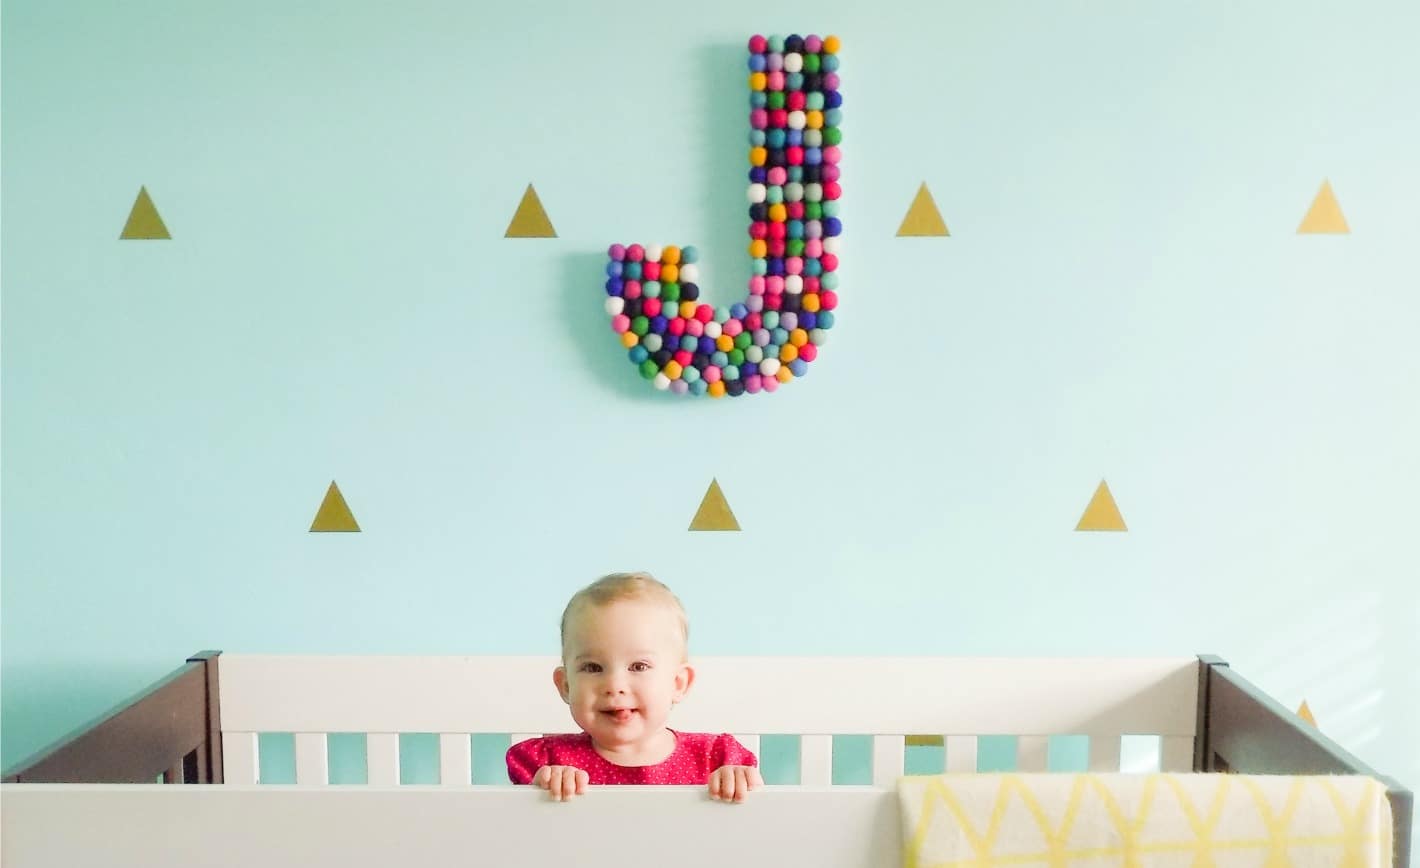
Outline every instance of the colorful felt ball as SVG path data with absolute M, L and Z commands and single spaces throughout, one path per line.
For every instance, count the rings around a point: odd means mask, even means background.
M 762 35 L 754 35 L 749 38 L 748 47 L 750 52 L 756 54 L 762 54 L 766 52 L 768 45 L 767 39 Z

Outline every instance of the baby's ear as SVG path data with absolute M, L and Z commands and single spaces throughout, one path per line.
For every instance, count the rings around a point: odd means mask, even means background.
M 570 704 L 570 700 L 567 683 L 566 671 L 564 666 L 557 666 L 552 673 L 554 683 L 562 700 L 566 703 Z
M 674 687 L 673 701 L 678 702 L 687 694 L 695 678 L 695 671 L 689 664 L 681 664 L 676 676 Z

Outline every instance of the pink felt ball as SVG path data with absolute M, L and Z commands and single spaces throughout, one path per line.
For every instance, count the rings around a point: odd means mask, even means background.
M 829 146 L 822 149 L 822 159 L 824 164 L 837 164 L 841 158 L 841 149 L 837 146 Z
M 722 327 L 722 334 L 733 338 L 742 332 L 744 327 L 741 320 L 732 318 L 724 323 Z
M 608 253 L 610 258 L 615 261 L 622 261 L 625 259 L 626 249 L 624 245 L 618 244 L 612 244 L 609 249 Z
M 611 323 L 612 330 L 619 335 L 629 330 L 630 326 L 630 318 L 624 314 L 618 314 L 612 318 Z
M 662 300 L 658 298 L 648 298 L 643 301 L 643 312 L 645 316 L 650 317 L 658 316 L 662 311 Z
M 748 45 L 749 51 L 756 54 L 764 53 L 768 47 L 767 39 L 762 35 L 755 35 L 750 38 Z
M 768 112 L 764 109 L 753 109 L 750 114 L 750 124 L 753 129 L 765 129 L 768 125 Z
M 787 182 L 787 171 L 785 167 L 780 166 L 776 166 L 769 169 L 767 176 L 767 181 L 769 185 L 776 186 L 784 186 Z
M 765 291 L 770 294 L 777 295 L 783 292 L 784 288 L 784 279 L 780 276 L 770 276 L 765 279 Z
M 720 381 L 722 374 L 721 369 L 713 364 L 705 368 L 702 375 L 704 380 L 708 383 L 714 383 Z
M 750 394 L 756 394 L 761 390 L 762 386 L 761 377 L 758 374 L 746 376 L 744 380 L 746 392 Z
M 777 90 L 781 91 L 785 89 L 785 76 L 783 71 L 772 71 L 767 74 L 767 88 L 772 91 Z
M 794 166 L 799 166 L 803 164 L 804 158 L 804 148 L 796 146 L 791 146 L 786 149 L 786 154 L 789 165 Z
M 762 327 L 762 314 L 759 312 L 751 312 L 746 317 L 744 323 L 745 330 L 751 332 L 756 331 Z
M 806 93 L 801 90 L 789 92 L 787 96 L 787 106 L 790 111 L 803 110 L 806 108 Z
M 768 223 L 757 221 L 750 224 L 749 229 L 749 234 L 752 239 L 765 239 L 768 235 L 769 228 Z
M 648 260 L 644 263 L 642 271 L 643 279 L 649 281 L 659 281 L 661 264 L 657 261 Z
M 757 275 L 750 278 L 749 283 L 749 292 L 753 295 L 761 295 L 765 292 L 766 286 L 766 277 Z
M 803 290 L 807 293 L 816 293 L 820 291 L 820 281 L 818 277 L 804 277 Z
M 840 80 L 837 73 L 828 73 L 824 75 L 822 84 L 825 90 L 839 90 Z
M 631 244 L 626 250 L 626 257 L 629 261 L 636 262 L 641 262 L 644 258 L 644 248 L 639 244 Z
M 686 329 L 685 333 L 693 337 L 701 337 L 704 333 L 704 323 L 698 319 L 690 318 L 686 320 Z
M 820 171 L 821 180 L 826 183 L 838 181 L 841 176 L 841 172 L 839 168 L 836 164 L 826 164 L 821 166 Z
M 684 334 L 686 330 L 686 320 L 680 317 L 675 317 L 668 322 L 667 329 L 668 333 L 673 336 L 678 337 Z
M 823 41 L 818 35 L 809 35 L 804 38 L 804 47 L 805 51 L 812 54 L 820 52 L 823 47 Z
M 690 365 L 693 359 L 693 354 L 686 350 L 678 350 L 673 355 L 673 360 L 683 368 Z
M 627 299 L 636 299 L 641 297 L 642 293 L 642 286 L 639 280 L 626 280 L 623 285 L 623 296 Z
M 837 182 L 829 182 L 823 184 L 823 198 L 827 201 L 838 200 L 841 196 L 841 185 Z
M 816 346 L 810 343 L 808 343 L 797 348 L 798 358 L 806 362 L 811 362 L 815 360 L 817 355 L 818 350 Z
M 787 228 L 786 223 L 782 222 L 773 222 L 768 225 L 768 238 L 775 240 L 782 240 L 786 238 Z
M 800 257 L 788 257 L 785 262 L 785 268 L 788 274 L 795 275 L 801 274 L 803 269 L 803 259 Z
M 831 272 L 836 270 L 838 265 L 838 257 L 832 254 L 824 254 L 821 258 L 821 264 L 824 272 Z
M 826 290 L 820 293 L 822 310 L 826 310 L 830 311 L 836 309 L 838 302 L 838 298 L 836 293 L 831 290 Z
M 819 258 L 822 254 L 822 243 L 820 239 L 810 239 L 805 242 L 804 255 L 807 258 Z
M 714 317 L 714 309 L 710 306 L 706 304 L 700 304 L 695 311 L 695 318 L 703 324 L 711 321 Z
M 779 385 L 779 383 L 775 377 L 769 376 L 762 376 L 761 378 L 763 390 L 767 393 L 771 393 L 776 391 Z

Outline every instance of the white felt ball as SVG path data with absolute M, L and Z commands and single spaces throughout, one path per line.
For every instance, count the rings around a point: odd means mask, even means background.
M 838 256 L 840 251 L 840 240 L 841 236 L 832 236 L 821 239 L 822 248 L 825 253 L 829 253 Z
M 763 360 L 763 349 L 757 345 L 752 345 L 744 349 L 744 353 L 746 361 L 752 363 L 757 364 Z
M 691 263 L 680 266 L 679 275 L 680 283 L 697 283 L 699 279 L 698 270 L 698 265 Z
M 665 390 L 669 388 L 670 384 L 670 379 L 665 373 L 657 373 L 652 381 L 654 387 L 659 390 Z
M 789 113 L 788 118 L 788 125 L 790 129 L 794 129 L 801 130 L 805 128 L 806 124 L 806 116 L 805 112 L 796 110 Z
M 784 278 L 784 292 L 791 294 L 800 294 L 803 290 L 803 280 L 801 275 L 794 274 L 788 275 Z
M 653 245 L 645 247 L 645 261 L 650 262 L 659 262 L 662 255 L 662 247 L 658 245 Z
M 611 296 L 606 299 L 605 304 L 606 313 L 610 316 L 614 317 L 624 312 L 625 302 L 624 298 L 617 296 Z
M 787 73 L 801 72 L 803 68 L 803 55 L 796 53 L 788 53 L 784 55 L 783 64 L 783 70 Z
M 663 337 L 659 334 L 651 333 L 644 336 L 641 340 L 642 346 L 650 353 L 654 353 L 662 349 L 663 343 Z
M 720 337 L 722 333 L 722 323 L 712 321 L 704 324 L 704 335 L 712 339 Z
M 760 361 L 760 374 L 766 376 L 772 376 L 776 374 L 780 367 L 780 363 L 778 359 L 771 358 Z
M 765 201 L 767 193 L 766 186 L 763 184 L 756 183 L 749 185 L 748 191 L 748 198 L 751 204 L 759 204 Z
M 816 328 L 809 331 L 809 342 L 816 346 L 821 346 L 827 343 L 827 330 Z

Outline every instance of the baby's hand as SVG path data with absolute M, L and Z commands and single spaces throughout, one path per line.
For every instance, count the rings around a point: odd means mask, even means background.
M 588 783 L 589 777 L 586 771 L 570 766 L 541 766 L 532 780 L 532 785 L 548 790 L 553 801 L 569 800 L 572 796 L 583 794 Z
M 739 802 L 743 802 L 748 792 L 764 785 L 762 777 L 757 768 L 749 766 L 726 765 L 717 769 L 710 775 L 708 783 L 709 794 L 712 799 Z

